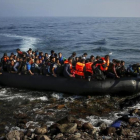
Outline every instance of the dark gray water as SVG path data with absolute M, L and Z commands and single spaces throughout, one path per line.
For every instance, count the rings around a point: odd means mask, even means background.
M 111 58 L 117 58 L 121 60 L 125 60 L 127 64 L 130 63 L 134 63 L 139 62 L 140 44 L 140 18 L 75 18 L 45 18 L 0 18 L 0 57 L 5 52 L 9 53 L 11 52 L 15 52 L 16 49 L 19 48 L 25 51 L 29 48 L 33 48 L 33 50 L 38 49 L 45 52 L 50 52 L 51 49 L 53 49 L 57 52 L 62 52 L 65 57 L 68 57 L 75 50 L 79 56 L 86 51 L 90 56 L 91 54 L 96 55 L 104 56 L 103 55 L 111 53 Z

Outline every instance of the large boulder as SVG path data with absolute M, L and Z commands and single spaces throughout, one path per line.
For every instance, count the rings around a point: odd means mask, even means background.
M 34 132 L 36 132 L 34 133 L 41 135 L 39 134 L 43 135 L 47 133 L 47 128 L 43 127 L 37 127 Z
M 112 135 L 113 133 L 113 136 L 116 132 L 116 128 L 114 127 L 109 127 L 107 130 L 107 135 Z
M 77 124 L 75 123 L 69 123 L 67 124 L 62 124 L 58 125 L 58 127 L 62 134 L 63 133 L 74 133 L 75 132 L 77 128 Z
M 56 123 L 60 124 L 73 123 L 75 119 L 73 116 L 67 116 L 58 121 Z
M 82 127 L 84 130 L 89 129 L 87 130 L 92 130 L 94 128 L 92 124 L 88 122 L 89 123 L 84 123 Z
M 128 136 L 131 134 L 131 130 L 129 129 L 122 129 L 121 131 L 121 135 Z
M 23 139 L 24 135 L 23 132 L 18 131 L 16 130 L 12 130 L 14 131 L 10 131 L 6 136 L 6 139 L 9 140 L 19 140 Z
M 37 136 L 36 139 L 39 140 L 50 140 L 50 138 L 48 136 L 44 135 L 39 135 L 41 136 Z
M 139 120 L 137 117 L 132 117 L 131 119 L 130 117 L 128 121 L 130 125 L 132 125 L 140 121 Z
M 59 138 L 63 137 L 63 133 L 60 133 L 56 135 L 55 139 L 59 139 Z
M 82 121 L 77 120 L 73 120 L 75 121 L 73 122 L 77 124 L 77 128 L 80 129 L 82 128 Z

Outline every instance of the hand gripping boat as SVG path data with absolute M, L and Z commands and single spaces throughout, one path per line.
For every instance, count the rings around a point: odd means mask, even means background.
M 58 77 L 57 78 L 50 76 L 49 77 L 41 75 L 36 75 L 32 76 L 28 75 L 22 75 L 6 73 L 2 73 L 4 74 L 0 75 L 0 84 L 1 86 L 12 87 L 23 89 L 39 90 L 46 91 L 54 91 L 59 92 L 72 94 L 89 95 L 104 95 L 109 94 L 113 95 L 113 94 L 117 95 L 121 95 L 125 96 L 127 95 L 131 95 L 140 91 L 140 78 L 134 77 L 128 77 L 117 79 L 107 79 L 103 81 L 93 80 L 90 81 L 83 79 L 70 78 Z

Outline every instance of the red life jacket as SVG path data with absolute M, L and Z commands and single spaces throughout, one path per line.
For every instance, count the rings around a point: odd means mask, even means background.
M 89 62 L 85 64 L 86 70 L 88 72 L 92 73 L 93 75 L 92 64 L 94 63 L 91 62 Z
M 78 76 L 83 76 L 84 78 L 84 70 L 85 64 L 78 62 L 77 61 L 76 65 L 75 69 L 76 68 L 75 74 L 80 75 Z
M 97 67 L 98 65 L 101 71 L 106 71 L 106 67 L 107 67 L 106 61 L 104 57 L 100 58 L 103 60 L 103 63 L 99 64 L 101 63 L 97 63 L 96 66 Z

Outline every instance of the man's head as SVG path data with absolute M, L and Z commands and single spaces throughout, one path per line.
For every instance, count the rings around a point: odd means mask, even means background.
M 57 57 L 56 62 L 57 63 L 59 63 L 59 59 Z
M 4 53 L 4 56 L 7 56 L 7 53 Z
M 84 57 L 88 57 L 86 56 L 89 54 L 85 53 L 83 55 Z
M 11 57 L 14 57 L 14 53 L 11 53 Z
M 18 58 L 17 56 L 16 61 L 19 61 L 19 57 Z
M 39 59 L 35 59 L 35 63 L 38 64 L 39 64 Z
M 19 47 L 16 51 L 18 53 L 20 51 Z
M 72 58 L 70 56 L 68 59 L 69 64 L 70 63 L 72 63 Z
M 96 59 L 97 61 L 100 60 L 100 56 L 96 56 Z
M 119 66 L 120 66 L 121 62 L 122 61 L 116 60 L 116 65 Z
M 62 53 L 60 51 L 58 54 L 59 58 L 63 57 L 62 56 Z
M 90 60 L 94 60 L 95 59 L 93 55 L 91 55 L 90 58 Z
M 76 52 L 73 52 L 72 55 L 74 58 L 76 56 Z
M 85 59 L 81 59 L 81 63 L 85 64 Z
M 32 62 L 30 58 L 28 58 L 27 61 L 30 65 L 31 63 Z
M 122 67 L 123 66 L 125 65 L 125 61 L 122 60 L 121 63 Z
M 109 55 L 105 55 L 105 59 L 108 60 L 109 60 Z
M 51 50 L 51 55 L 55 54 L 54 53 L 54 50 Z
M 48 57 L 48 53 L 45 53 L 45 57 Z
M 19 58 L 19 61 L 22 62 L 24 60 L 21 58 Z
M 52 57 L 51 60 L 53 62 L 55 62 L 55 57 Z

